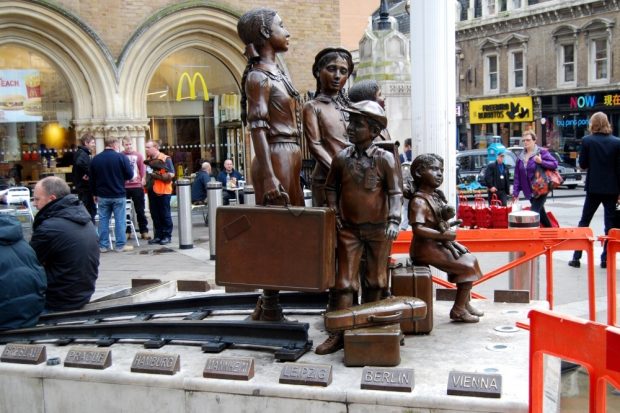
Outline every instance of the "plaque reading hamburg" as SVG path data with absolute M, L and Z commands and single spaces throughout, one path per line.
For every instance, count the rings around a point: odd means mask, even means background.
M 131 372 L 147 373 L 152 374 L 158 374 L 173 375 L 180 370 L 180 355 L 176 354 L 148 352 L 140 352 L 135 355 L 131 368 Z

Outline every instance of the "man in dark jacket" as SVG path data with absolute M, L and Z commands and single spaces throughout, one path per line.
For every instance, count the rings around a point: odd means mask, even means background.
M 90 175 L 89 170 L 91 159 L 91 155 L 95 150 L 95 139 L 92 134 L 87 133 L 80 138 L 80 143 L 74 157 L 74 162 L 72 172 L 74 185 L 79 198 L 82 201 L 90 215 L 93 223 L 95 222 L 95 218 L 97 211 L 90 185 L 89 179 Z
M 207 196 L 207 185 L 210 181 L 211 166 L 209 162 L 203 162 L 201 169 L 197 174 L 192 184 L 191 193 L 192 203 L 199 204 L 205 203 Z
M 217 181 L 221 182 L 223 188 L 222 193 L 224 205 L 229 205 L 229 201 L 236 198 L 236 191 L 239 191 L 238 184 L 239 181 L 243 180 L 243 176 L 238 171 L 234 169 L 232 160 L 227 158 L 224 162 L 224 169 L 217 175 Z M 243 193 L 238 193 L 240 203 L 244 203 L 243 197 Z
M 24 240 L 21 224 L 15 217 L 7 215 L 0 215 L 0 330 L 30 327 L 36 324 L 45 304 L 46 275 L 44 270 L 39 263 L 35 253 L 28 243 Z
M 500 147 L 497 151 L 497 157 L 496 161 L 489 163 L 486 168 L 484 177 L 485 183 L 488 189 L 488 199 L 490 202 L 494 193 L 505 207 L 507 204 L 508 194 L 510 193 L 509 176 L 509 167 L 504 163 L 505 155 L 505 149 Z
M 48 284 L 46 295 L 45 309 L 51 311 L 77 310 L 87 304 L 95 289 L 95 284 L 98 274 L 99 259 L 98 236 L 89 214 L 76 196 L 71 194 L 67 183 L 57 177 L 46 177 L 37 183 L 34 190 L 34 204 L 39 210 L 34 220 L 32 238 L 30 243 L 46 273 Z
M 604 208 L 604 230 L 606 235 L 613 226 L 616 203 L 620 201 L 620 139 L 612 135 L 612 129 L 606 114 L 602 112 L 596 112 L 589 120 L 589 130 L 591 134 L 583 138 L 579 157 L 579 167 L 587 171 L 585 186 L 586 196 L 578 227 L 588 227 L 601 202 Z M 580 259 L 583 251 L 575 251 L 568 265 L 574 267 L 580 267 Z M 601 257 L 601 267 L 606 269 L 607 259 L 606 242 Z

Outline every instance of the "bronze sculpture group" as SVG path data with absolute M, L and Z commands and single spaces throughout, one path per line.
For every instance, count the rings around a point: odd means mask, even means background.
M 337 217 L 337 274 L 335 284 L 331 290 L 327 311 L 342 309 L 357 304 L 361 277 L 367 289 L 364 293 L 365 301 L 376 301 L 389 296 L 387 266 L 391 243 L 399 231 L 403 187 L 399 161 L 393 149 L 382 147 L 381 141 L 390 141 L 381 93 L 376 81 L 360 82 L 351 92 L 357 102 L 351 104 L 343 88 L 353 69 L 352 55 L 343 48 L 325 48 L 317 54 L 312 69 L 317 85 L 315 96 L 303 106 L 303 121 L 299 94 L 286 75 L 277 65 L 276 54 L 288 51 L 289 35 L 276 11 L 260 7 L 245 13 L 238 22 L 238 34 L 245 45 L 248 62 L 242 81 L 242 120 L 249 129 L 255 153 L 251 169 L 256 198 L 258 203 L 303 206 L 304 202 L 300 184 L 302 130 L 316 164 L 313 174 L 313 206 L 333 208 Z M 408 213 L 414 236 L 410 252 L 413 262 L 418 265 L 430 265 L 447 272 L 449 280 L 457 284 L 457 296 L 449 317 L 454 321 L 477 322 L 482 313 L 470 305 L 470 292 L 473 282 L 482 276 L 477 259 L 455 240 L 456 234 L 449 221 L 454 215 L 439 187 L 443 180 L 443 160 L 435 154 L 423 154 L 415 159 L 411 168 L 413 180 L 407 186 L 411 200 Z M 264 290 L 253 316 L 254 320 L 279 321 L 284 319 L 278 300 L 279 291 Z M 343 347 L 342 332 L 332 334 L 315 350 L 319 354 L 329 354 Z M 364 269 L 360 270 L 361 257 L 365 257 Z

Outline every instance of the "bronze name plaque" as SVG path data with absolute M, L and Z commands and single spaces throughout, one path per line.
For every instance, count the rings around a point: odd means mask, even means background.
M 414 385 L 414 373 L 413 369 L 401 368 L 373 368 L 365 367 L 362 372 L 361 389 L 379 390 L 405 392 L 412 392 Z
M 135 356 L 131 368 L 131 372 L 158 374 L 173 375 L 180 370 L 180 355 L 176 354 L 148 352 L 138 352 Z
M 203 373 L 203 377 L 207 378 L 211 378 L 235 380 L 248 380 L 254 377 L 254 358 L 236 357 L 212 357 L 207 360 Z
M 47 358 L 45 345 L 40 345 L 18 344 L 11 343 L 6 345 L 2 354 L 0 357 L 0 361 L 4 362 L 24 364 L 39 364 L 45 362 Z
M 471 373 L 466 372 L 450 371 L 447 392 L 448 395 L 454 395 L 491 398 L 500 398 L 502 387 L 502 376 L 499 374 L 493 374 Z
M 306 385 L 326 387 L 332 382 L 332 365 L 311 364 L 285 363 L 282 368 L 279 380 L 279 383 L 286 384 Z
M 64 362 L 64 367 L 71 367 L 95 369 L 105 369 L 111 366 L 112 362 L 111 349 L 74 349 L 69 350 Z

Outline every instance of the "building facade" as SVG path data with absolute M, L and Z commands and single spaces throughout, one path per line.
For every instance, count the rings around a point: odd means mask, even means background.
M 244 12 L 255 7 L 270 7 L 278 11 L 291 35 L 289 52 L 280 58 L 280 63 L 301 93 L 315 89 L 311 68 L 315 53 L 323 48 L 340 42 L 339 3 L 327 0 L 293 3 L 285 1 L 235 0 L 210 1 L 134 0 L 103 2 L 90 0 L 16 1 L 0 2 L 0 161 L 0 177 L 8 177 L 8 170 L 19 163 L 23 181 L 38 179 L 42 169 L 58 160 L 73 158 L 72 148 L 78 137 L 88 131 L 96 135 L 98 151 L 102 150 L 105 136 L 131 137 L 142 152 L 145 140 L 157 139 L 183 171 L 193 172 L 201 159 L 211 160 L 217 167 L 227 158 L 233 158 L 238 169 L 245 171 L 251 155 L 249 138 L 239 120 L 239 101 L 241 80 L 246 64 L 243 45 L 236 33 L 237 18 Z
M 588 118 L 598 110 L 608 114 L 616 132 L 620 129 L 620 50 L 618 21 L 620 2 L 613 0 L 459 0 L 460 21 L 456 25 L 456 38 L 458 139 L 462 148 L 484 147 L 490 136 L 500 136 L 505 146 L 517 144 L 523 131 L 532 128 L 538 135 L 539 143 L 559 151 L 567 162 L 574 164 L 582 137 L 587 133 Z

